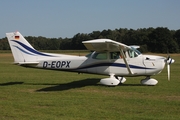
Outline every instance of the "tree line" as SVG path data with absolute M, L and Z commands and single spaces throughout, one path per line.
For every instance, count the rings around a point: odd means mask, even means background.
M 149 27 L 151 28 L 143 28 L 135 30 L 133 29 L 121 28 L 113 30 L 107 29 L 109 30 L 98 31 L 94 31 L 91 33 L 78 33 L 71 38 L 48 38 L 40 36 L 39 37 L 35 37 L 31 36 L 25 37 L 35 49 L 40 50 L 84 50 L 86 49 L 82 42 L 83 41 L 95 39 L 105 38 L 115 40 L 115 41 L 123 43 L 127 45 L 139 45 L 140 47 L 140 51 L 143 52 L 148 52 L 165 53 L 169 52 L 170 53 L 179 53 L 180 51 L 180 29 L 178 30 L 169 30 L 169 29 L 165 27 L 161 27 L 153 28 Z M 1 39 L 0 40 L 0 50 L 10 50 L 9 44 L 8 43 L 7 38 L 3 38 Z

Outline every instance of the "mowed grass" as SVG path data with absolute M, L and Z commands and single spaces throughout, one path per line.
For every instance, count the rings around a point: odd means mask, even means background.
M 167 71 L 166 67 L 161 74 L 152 77 L 158 80 L 160 82 L 155 86 L 142 86 L 139 81 L 145 77 L 128 77 L 125 84 L 114 87 L 107 87 L 99 84 L 99 80 L 102 78 L 106 78 L 106 76 L 87 74 L 80 74 L 68 72 L 56 71 L 26 68 L 14 65 L 13 64 L 13 58 L 11 53 L 0 53 L 0 120 L 7 120 L 31 119 L 66 120 L 90 120 L 94 119 L 118 120 L 122 119 L 129 120 L 142 119 L 149 120 L 153 119 L 162 120 L 175 120 L 180 119 L 180 77 L 179 73 L 180 69 L 180 54 L 172 55 L 170 56 L 175 59 L 175 63 L 171 65 L 171 81 L 167 81 Z

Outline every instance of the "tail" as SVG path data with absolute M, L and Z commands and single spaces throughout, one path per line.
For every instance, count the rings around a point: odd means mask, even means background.
M 21 65 L 24 64 L 38 64 L 38 58 L 45 57 L 52 57 L 52 55 L 40 52 L 34 49 L 29 43 L 20 33 L 21 32 L 12 32 L 10 33 L 6 33 L 7 38 L 14 58 L 14 62 Z

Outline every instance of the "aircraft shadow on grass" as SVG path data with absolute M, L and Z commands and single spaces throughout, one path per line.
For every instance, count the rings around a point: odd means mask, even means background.
M 58 91 L 62 91 L 71 89 L 80 88 L 87 86 L 103 86 L 105 85 L 101 85 L 99 82 L 99 79 L 82 79 L 84 80 L 74 81 L 69 83 L 57 84 L 42 84 L 45 85 L 54 85 L 56 86 L 52 86 L 44 88 L 37 90 L 37 92 L 45 92 Z M 142 86 L 144 85 L 138 84 L 118 84 L 121 86 Z M 105 87 L 107 87 L 106 85 Z
M 51 85 L 55 85 L 56 86 L 52 86 L 44 88 L 37 90 L 37 92 L 41 92 L 45 91 L 43 92 L 58 91 L 62 91 L 71 89 L 80 88 L 87 86 L 97 86 L 101 84 L 97 84 L 99 81 L 99 79 L 82 79 L 84 80 L 74 81 L 69 83 L 57 84 L 56 85 L 54 84 L 48 84 Z
M 8 82 L 6 83 L 1 83 L 0 86 L 7 86 L 14 85 L 23 84 L 25 82 Z
M 35 91 L 38 92 L 46 92 L 57 91 L 61 91 L 73 89 L 80 88 L 88 86 L 105 86 L 100 84 L 99 83 L 99 79 L 92 78 L 90 79 L 85 79 L 77 81 L 75 81 L 67 83 L 58 84 L 42 83 L 31 83 L 17 82 L 13 82 L 1 83 L 0 86 L 4 86 L 17 85 L 23 85 L 21 84 L 30 85 L 50 85 L 50 87 L 46 87 Z M 119 86 L 142 86 L 144 85 L 138 84 L 119 84 Z

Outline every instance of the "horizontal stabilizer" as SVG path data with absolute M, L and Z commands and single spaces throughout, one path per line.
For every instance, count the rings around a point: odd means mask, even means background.
M 39 64 L 39 62 L 17 62 L 13 63 L 21 66 L 35 66 Z

